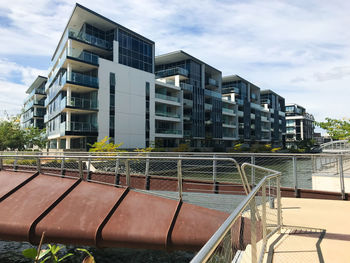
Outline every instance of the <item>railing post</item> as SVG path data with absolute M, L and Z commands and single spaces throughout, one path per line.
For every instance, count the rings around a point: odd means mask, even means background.
M 79 173 L 80 179 L 84 180 L 82 179 L 84 179 L 83 176 L 83 167 L 81 158 L 80 157 L 78 163 L 79 169 Z
M 0 171 L 3 170 L 3 159 L 4 158 L 0 157 Z
M 339 155 L 338 161 L 339 163 L 339 170 L 340 182 L 340 186 L 341 190 L 342 200 L 345 200 L 345 191 L 344 178 L 343 161 L 343 155 Z
M 256 231 L 256 210 L 255 197 L 253 197 L 253 198 L 250 202 L 250 208 L 251 214 L 250 212 L 251 226 L 251 262 L 253 263 L 257 263 L 257 247 L 256 240 L 257 242 Z
M 129 188 L 130 186 L 130 166 L 129 161 L 127 158 L 125 162 L 126 172 L 126 184 Z
M 263 246 L 266 246 L 266 242 L 267 240 L 266 235 L 267 237 L 266 220 L 266 183 L 265 181 L 262 185 L 262 220 L 263 242 Z
M 117 156 L 115 167 L 115 185 L 119 185 L 120 183 L 120 178 L 119 169 L 119 165 L 120 161 L 118 157 Z
M 218 193 L 217 175 L 217 163 L 216 156 L 214 153 L 213 158 L 214 158 L 213 163 L 213 185 L 214 189 L 213 189 L 216 194 Z
M 91 157 L 89 156 L 88 160 L 87 175 L 87 180 L 91 180 L 91 169 L 90 171 L 91 167 L 90 168 L 91 164 Z
M 281 204 L 281 194 L 280 183 L 281 175 L 276 178 L 277 184 L 277 222 L 279 230 L 278 231 L 279 235 L 281 232 L 282 223 Z
M 297 174 L 297 157 L 295 156 L 293 156 L 293 171 L 294 185 L 295 193 L 295 197 L 299 197 L 298 185 Z
M 149 169 L 150 160 L 147 157 L 146 161 L 145 174 L 145 188 L 146 190 L 150 190 L 150 184 Z M 147 152 L 146 156 L 149 157 L 149 155 Z
M 16 171 L 17 171 L 17 167 L 18 169 L 17 164 L 17 157 L 18 159 L 17 152 L 15 157 L 13 170 Z
M 41 172 L 41 162 L 39 157 L 37 157 L 37 173 L 38 171 L 40 175 Z
M 254 188 L 255 184 L 255 168 L 253 167 L 251 167 L 251 180 L 252 188 Z M 251 156 L 251 164 L 255 165 L 255 156 Z
M 178 180 L 178 184 L 179 198 L 181 202 L 182 200 L 182 161 L 180 158 L 177 163 L 177 172 Z
M 61 176 L 63 177 L 65 175 L 65 171 L 64 167 L 65 163 L 65 157 L 63 157 L 61 161 Z

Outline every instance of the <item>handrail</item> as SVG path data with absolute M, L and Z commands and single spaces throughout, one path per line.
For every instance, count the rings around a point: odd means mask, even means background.
M 243 212 L 266 182 L 268 180 L 279 177 L 281 176 L 281 172 L 258 166 L 247 163 L 242 163 L 241 170 L 245 176 L 244 168 L 249 166 L 263 170 L 269 172 L 274 172 L 271 174 L 266 176 L 262 179 L 260 181 L 257 185 L 244 199 L 235 209 L 220 227 L 209 240 L 196 255 L 191 261 L 191 263 L 201 263 L 206 262 L 223 239 L 225 235 L 233 226 L 233 225 L 238 218 L 241 213 Z M 280 225 L 278 225 L 278 228 L 281 228 L 281 221 L 279 220 Z M 277 185 L 277 192 L 281 186 Z M 278 200 L 278 204 L 280 205 L 280 200 Z

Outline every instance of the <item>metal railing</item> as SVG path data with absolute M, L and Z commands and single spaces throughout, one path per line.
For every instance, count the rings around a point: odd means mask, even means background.
M 263 261 L 266 249 L 267 239 L 280 230 L 282 226 L 281 193 L 280 192 L 280 181 L 281 173 L 273 170 L 246 163 L 244 163 L 241 168 L 244 176 L 246 173 L 245 169 L 249 167 L 256 172 L 257 170 L 269 173 L 259 181 L 256 186 L 235 209 L 226 220 L 192 260 L 191 263 L 220 262 L 232 262 L 234 256 L 244 250 L 241 257 L 245 258 L 244 262 L 250 262 L 254 263 Z M 245 247 L 238 247 L 242 244 L 233 243 L 237 240 L 234 236 L 236 234 L 233 231 L 236 222 L 243 217 L 250 220 L 250 238 L 250 243 Z M 242 229 L 238 236 L 242 237 L 244 234 Z M 274 208 L 274 198 L 276 198 L 276 208 Z M 273 180 L 277 181 L 275 185 L 271 184 Z M 266 208 L 269 201 L 270 207 Z M 260 202 L 260 206 L 256 204 Z M 272 213 L 272 217 L 268 215 Z

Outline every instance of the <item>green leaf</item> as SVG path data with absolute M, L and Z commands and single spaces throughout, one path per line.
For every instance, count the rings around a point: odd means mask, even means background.
M 24 257 L 35 260 L 35 259 L 37 255 L 37 249 L 33 248 L 29 248 L 24 250 L 23 249 L 22 253 Z
M 86 249 L 81 248 L 77 248 L 78 251 L 81 251 L 86 253 L 90 256 L 88 257 L 91 257 L 93 258 L 92 254 Z
M 69 253 L 65 255 L 60 259 L 57 261 L 60 262 L 69 257 L 75 255 L 73 253 Z
M 48 249 L 44 250 L 41 250 L 39 255 L 38 259 L 41 259 L 49 253 L 52 252 Z

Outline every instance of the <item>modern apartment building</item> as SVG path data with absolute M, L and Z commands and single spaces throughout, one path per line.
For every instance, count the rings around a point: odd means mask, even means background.
M 45 89 L 46 98 L 45 102 L 46 112 L 44 120 L 46 126 L 50 149 L 75 150 L 86 149 L 96 141 L 108 136 L 116 143 L 123 143 L 122 148 L 141 148 L 150 146 L 163 147 L 175 147 L 182 143 L 188 143 L 192 148 L 211 147 L 232 147 L 236 142 L 281 144 L 285 128 L 284 111 L 284 98 L 271 91 L 260 92 L 260 88 L 239 76 L 235 75 L 223 77 L 221 71 L 182 50 L 160 55 L 155 57 L 155 43 L 148 39 L 80 5 L 76 4 L 52 57 Z
M 45 85 L 48 78 L 39 75 L 26 91 L 28 95 L 26 99 L 25 99 L 23 112 L 21 115 L 21 127 L 24 128 L 32 127 L 42 129 L 45 127 L 44 122 L 44 117 L 46 110 L 44 106 L 44 102 L 46 97 L 45 90 Z
M 286 147 L 289 148 L 295 146 L 298 141 L 304 140 L 313 139 L 314 129 L 314 116 L 306 112 L 305 108 L 297 104 L 286 104 Z
M 273 147 L 279 147 L 284 146 L 285 142 L 286 127 L 285 108 L 285 99 L 281 96 L 271 90 L 262 90 L 260 95 L 261 99 L 261 104 L 264 108 L 269 110 L 269 118 L 270 116 L 269 122 L 263 124 L 268 128 L 270 122 L 271 136 L 271 143 Z M 262 117 L 262 120 L 267 120 Z
M 271 138 L 269 115 L 269 109 L 265 108 L 261 106 L 260 88 L 252 83 L 237 75 L 232 75 L 223 77 L 223 86 L 222 90 L 223 96 L 231 95 L 231 97 L 234 97 L 238 107 L 238 138 L 241 142 L 252 143 L 257 143 L 259 142 L 266 143 L 270 142 Z
M 182 127 L 183 131 L 177 131 L 180 136 L 181 133 L 184 142 L 188 142 L 193 147 L 210 147 L 221 144 L 223 136 L 223 116 L 227 114 L 223 110 L 223 100 L 221 92 L 221 85 L 222 75 L 220 71 L 183 51 L 177 51 L 155 57 L 156 98 L 161 90 L 160 87 L 160 82 L 176 86 L 181 88 L 181 92 L 177 92 L 178 101 L 179 105 L 166 106 L 157 99 L 155 103 L 155 114 L 156 118 L 155 123 L 156 129 L 167 127 L 171 128 L 175 127 L 177 130 Z M 158 133 L 155 136 L 156 145 L 168 146 L 174 146 L 173 141 L 166 139 Z M 164 112 L 176 113 L 177 123 L 175 126 L 174 120 L 161 118 Z M 162 91 L 165 90 L 163 85 Z
M 154 124 L 150 121 L 154 116 L 154 106 L 146 102 L 146 97 L 150 100 L 154 100 L 154 42 L 96 13 L 76 3 L 72 14 L 66 26 L 52 58 L 45 90 L 47 95 L 44 106 L 48 109 L 45 117 L 50 149 L 86 149 L 88 145 L 107 136 L 111 137 L 117 143 L 123 142 L 123 148 L 146 147 L 146 141 L 150 141 L 150 134 L 154 133 Z

